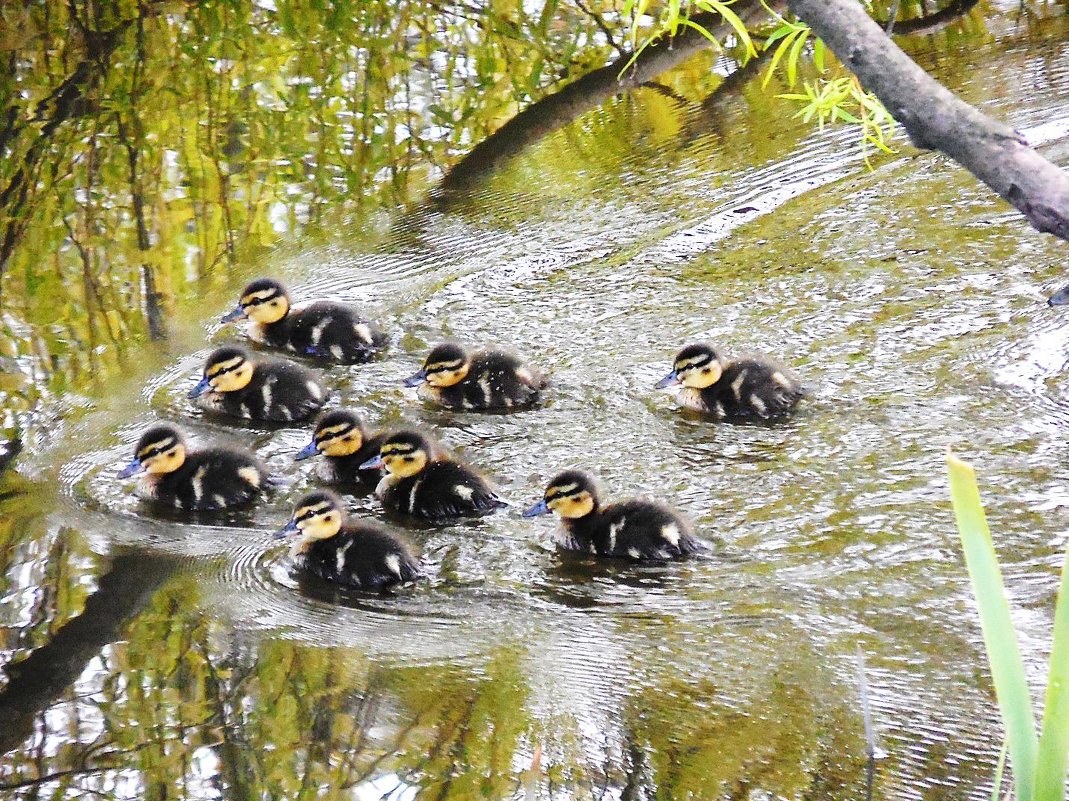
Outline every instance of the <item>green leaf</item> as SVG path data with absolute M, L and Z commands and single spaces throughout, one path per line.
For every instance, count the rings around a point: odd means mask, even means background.
M 772 77 L 779 62 L 789 49 L 792 42 L 800 35 L 802 31 L 796 29 L 786 36 L 779 44 L 773 56 L 762 84 L 762 89 L 766 88 Z
M 713 0 L 708 0 L 710 6 L 714 8 L 735 31 L 739 38 L 740 42 L 744 44 L 748 57 L 755 57 L 757 53 L 752 40 L 745 25 L 735 12 L 729 8 L 727 4 Z
M 1066 775 L 1069 764 L 1069 548 L 1067 548 L 1055 611 L 1052 650 L 1048 674 L 1043 724 L 1037 756 L 1035 798 L 1039 800 L 1065 798 Z
M 792 48 L 787 62 L 788 74 L 788 85 L 793 86 L 797 79 L 797 67 L 801 52 L 809 35 L 809 30 L 805 29 L 797 38 Z
M 1034 787 L 1037 747 L 1035 723 L 1023 665 L 999 566 L 980 498 L 974 470 L 971 466 L 948 453 L 947 460 L 951 497 L 968 569 L 977 603 L 989 663 L 1008 743 L 1018 801 L 1036 801 Z

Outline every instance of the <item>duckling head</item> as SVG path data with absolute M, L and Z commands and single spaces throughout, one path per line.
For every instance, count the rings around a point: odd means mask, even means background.
M 404 381 L 404 385 L 410 387 L 417 386 L 424 382 L 433 387 L 443 388 L 456 384 L 466 377 L 470 368 L 470 356 L 463 347 L 455 343 L 443 343 L 434 347 L 426 357 L 422 368 Z
M 430 440 L 419 432 L 410 430 L 403 430 L 390 435 L 382 444 L 379 455 L 361 464 L 359 469 L 369 469 L 384 467 L 391 476 L 398 479 L 410 477 L 422 471 L 432 459 L 434 448 Z
M 657 388 L 663 388 L 676 384 L 698 389 L 704 389 L 716 383 L 721 377 L 723 370 L 723 363 L 718 353 L 709 345 L 703 343 L 689 345 L 682 349 L 675 357 L 672 371 L 657 384 Z
M 189 393 L 189 398 L 195 398 L 210 390 L 223 393 L 240 390 L 249 384 L 253 377 L 254 363 L 248 351 L 239 346 L 225 346 L 215 350 L 209 355 L 203 370 L 203 376 L 196 386 Z
M 249 283 L 241 293 L 237 307 L 223 317 L 221 322 L 226 323 L 246 318 L 262 324 L 269 324 L 279 321 L 288 314 L 291 304 L 289 293 L 284 285 L 274 279 L 264 278 Z
M 543 499 L 523 512 L 521 516 L 529 518 L 553 512 L 564 518 L 575 519 L 584 517 L 596 511 L 600 506 L 599 492 L 594 478 L 588 473 L 578 470 L 567 470 L 557 475 L 546 488 Z
M 291 519 L 275 536 L 280 538 L 299 533 L 300 537 L 294 548 L 298 553 L 315 541 L 328 539 L 338 534 L 346 515 L 342 502 L 334 493 L 323 490 L 316 490 L 305 495 L 296 503 Z
M 335 457 L 349 456 L 357 452 L 363 446 L 366 436 L 366 430 L 359 416 L 348 410 L 339 409 L 330 411 L 322 415 L 317 422 L 311 441 L 296 455 L 295 460 L 302 460 L 320 454 Z
M 125 478 L 141 472 L 146 472 L 151 475 L 159 475 L 173 472 L 182 466 L 186 458 L 186 450 L 183 436 L 177 428 L 167 423 L 153 426 L 144 432 L 135 447 L 133 460 L 119 473 L 119 478 Z

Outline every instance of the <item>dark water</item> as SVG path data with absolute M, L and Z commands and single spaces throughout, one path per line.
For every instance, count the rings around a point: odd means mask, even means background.
M 171 340 L 129 348 L 122 364 L 58 398 L 62 420 L 32 427 L 27 452 L 5 479 L 0 650 L 20 705 L 6 723 L 0 785 L 18 798 L 66 795 L 113 798 L 865 798 L 865 747 L 854 654 L 863 651 L 880 749 L 875 795 L 888 798 L 986 798 L 1001 737 L 947 497 L 942 459 L 948 446 L 977 464 L 1032 677 L 1041 681 L 1065 529 L 1068 324 L 1042 300 L 1065 280 L 1065 245 L 1038 235 L 952 163 L 908 148 L 865 171 L 850 130 L 805 130 L 770 113 L 767 100 L 736 99 L 714 114 L 646 90 L 613 101 L 545 141 L 449 207 L 411 199 L 365 216 L 344 207 L 310 244 L 294 243 L 189 284 L 171 317 Z M 210 347 L 235 335 L 214 323 L 248 276 L 282 275 L 298 295 L 356 301 L 395 336 L 388 359 L 325 373 L 340 403 L 359 409 L 372 425 L 421 424 L 494 479 L 513 508 L 480 522 L 405 530 L 424 553 L 430 580 L 387 597 L 348 594 L 299 581 L 271 536 L 302 491 L 316 484 L 315 464 L 290 462 L 308 431 L 233 426 L 192 412 L 184 396 Z M 1012 122 L 1059 164 L 1069 162 L 1069 27 L 1059 20 L 944 34 L 916 44 L 916 57 L 967 99 Z M 557 554 L 550 521 L 523 521 L 518 514 L 560 467 L 593 468 L 613 495 L 654 494 L 678 507 L 716 547 L 707 561 L 625 568 Z M 287 483 L 256 512 L 182 523 L 152 515 L 114 475 L 141 429 L 158 417 L 180 422 L 198 442 L 231 441 L 251 446 Z M 654 387 L 678 346 L 695 338 L 779 355 L 815 389 L 798 416 L 778 426 L 716 426 L 681 413 Z M 547 370 L 554 381 L 544 408 L 511 415 L 449 414 L 423 407 L 399 385 L 431 343 L 447 336 L 471 343 L 505 343 Z M 694 98 L 705 81 L 683 70 L 669 79 Z M 356 514 L 380 515 L 375 499 L 355 497 Z

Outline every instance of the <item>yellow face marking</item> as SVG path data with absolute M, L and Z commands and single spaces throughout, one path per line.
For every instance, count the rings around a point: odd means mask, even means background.
M 380 452 L 385 467 L 390 474 L 399 478 L 406 478 L 418 474 L 426 467 L 428 460 L 428 454 L 424 451 L 406 444 L 398 445 L 385 445 Z
M 260 473 L 255 467 L 247 466 L 238 469 L 237 473 L 243 480 L 254 488 L 258 488 L 260 484 Z
M 260 291 L 250 293 L 241 297 L 239 302 L 249 319 L 259 323 L 267 324 L 276 322 L 284 317 L 289 311 L 289 304 L 284 294 L 273 288 L 268 288 Z
M 457 384 L 466 377 L 469 371 L 469 364 L 464 359 L 457 359 L 445 362 L 439 362 L 425 366 L 426 376 L 426 383 L 434 387 L 447 387 Z
M 253 365 L 241 357 L 235 357 L 228 360 L 210 365 L 206 371 L 212 389 L 218 392 L 230 392 L 242 389 L 251 382 L 253 374 Z
M 341 528 L 342 520 L 342 513 L 331 504 L 321 503 L 310 506 L 298 508 L 294 513 L 294 520 L 302 536 L 302 540 L 308 541 L 325 539 L 335 536 Z
M 156 451 L 161 452 L 165 450 L 169 450 L 173 445 L 177 444 L 177 440 L 173 436 L 169 436 L 147 445 L 138 451 L 135 455 L 139 460 L 143 460 L 148 455 Z
M 693 367 L 693 360 L 687 361 L 690 366 L 682 367 L 676 366 L 677 377 L 683 385 L 690 388 L 703 389 L 715 384 L 721 377 L 723 368 L 719 360 L 714 359 L 701 367 Z
M 337 433 L 338 427 L 334 427 L 335 434 L 321 437 L 317 431 L 316 443 L 318 450 L 325 455 L 338 457 L 351 455 L 359 450 L 363 445 L 363 438 L 359 429 L 346 425 L 340 426 L 344 434 Z
M 144 458 L 138 457 L 148 474 L 164 474 L 173 472 L 178 469 L 184 464 L 186 458 L 185 447 L 180 443 L 175 443 L 167 450 Z
M 206 371 L 207 377 L 214 377 L 220 373 L 234 369 L 245 361 L 242 357 L 235 357 L 224 361 L 211 364 Z
M 559 496 L 567 494 L 578 488 L 578 484 L 573 482 L 571 484 L 555 486 L 551 486 L 546 489 L 545 498 L 547 502 Z
M 595 505 L 594 500 L 590 493 L 584 490 L 574 495 L 557 495 L 551 499 L 547 498 L 547 506 L 562 517 L 571 519 L 584 517 L 594 511 Z

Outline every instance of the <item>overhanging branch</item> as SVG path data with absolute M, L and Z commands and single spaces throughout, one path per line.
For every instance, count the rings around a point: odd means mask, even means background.
M 788 9 L 805 21 L 835 54 L 858 77 L 864 88 L 875 93 L 895 119 L 903 126 L 916 147 L 938 150 L 953 158 L 1020 211 L 1036 229 L 1069 241 L 1069 175 L 1028 146 L 1023 137 L 1009 126 L 980 112 L 960 99 L 928 75 L 891 40 L 856 0 L 788 0 Z

